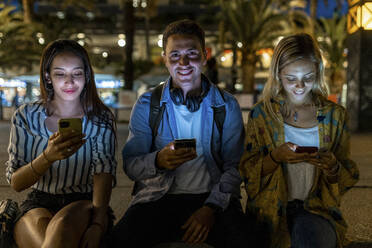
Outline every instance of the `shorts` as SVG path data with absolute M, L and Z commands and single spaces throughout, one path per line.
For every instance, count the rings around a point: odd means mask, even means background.
M 64 207 L 73 202 L 81 200 L 92 200 L 92 193 L 80 193 L 58 194 L 52 194 L 37 190 L 34 190 L 28 194 L 26 200 L 21 203 L 20 208 L 20 213 L 16 220 L 20 218 L 26 213 L 32 209 L 37 208 L 43 208 L 47 209 L 54 215 Z M 112 208 L 109 206 L 107 211 L 108 217 L 108 231 L 112 229 L 115 218 Z

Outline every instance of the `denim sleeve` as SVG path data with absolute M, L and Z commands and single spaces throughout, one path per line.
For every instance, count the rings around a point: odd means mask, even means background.
M 154 177 L 159 173 L 155 166 L 155 162 L 157 151 L 151 151 L 152 139 L 152 132 L 149 123 L 150 99 L 150 93 L 144 93 L 137 101 L 133 108 L 130 119 L 129 128 L 129 133 L 127 141 L 122 151 L 123 161 L 123 168 L 128 177 L 133 181 L 137 181 L 147 179 Z
M 213 186 L 210 196 L 207 198 L 206 202 L 214 203 L 225 209 L 228 207 L 232 193 L 238 197 L 240 194 L 240 185 L 242 181 L 238 169 L 239 162 L 243 152 L 243 147 L 245 134 L 241 111 L 239 105 L 233 97 L 226 106 L 226 116 L 223 128 L 222 138 L 221 155 L 223 161 L 222 174 L 218 183 Z

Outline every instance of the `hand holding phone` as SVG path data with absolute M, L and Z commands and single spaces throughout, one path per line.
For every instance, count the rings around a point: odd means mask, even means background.
M 85 135 L 82 132 L 82 120 L 79 118 L 63 118 L 58 121 L 58 132 L 54 133 L 53 135 L 49 137 L 48 145 L 46 149 L 42 152 L 49 162 L 53 162 L 57 160 L 66 159 L 77 151 L 80 147 L 86 143 L 86 139 L 83 139 Z M 72 129 L 75 132 L 71 132 Z
M 82 120 L 79 118 L 63 118 L 58 121 L 58 129 L 61 134 L 66 133 L 72 130 L 74 130 L 76 133 L 81 134 L 82 132 Z
M 160 150 L 157 154 L 156 159 L 156 167 L 162 169 L 173 170 L 177 168 L 186 162 L 196 158 L 197 157 L 196 148 L 196 139 L 178 139 L 180 140 L 175 140 L 171 142 Z

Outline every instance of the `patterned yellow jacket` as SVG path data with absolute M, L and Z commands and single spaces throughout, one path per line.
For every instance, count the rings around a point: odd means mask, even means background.
M 248 198 L 247 203 L 247 211 L 257 217 L 257 224 L 266 228 L 270 239 L 271 247 L 290 248 L 290 236 L 287 227 L 286 217 L 287 195 L 287 185 L 281 165 L 271 174 L 261 178 L 263 158 L 272 150 L 285 142 L 283 125 L 273 120 L 265 109 L 262 101 L 256 104 L 250 112 L 246 129 L 245 151 L 242 157 L 239 169 L 244 181 Z M 324 148 L 333 152 L 340 164 L 339 179 L 337 183 L 331 184 L 327 181 L 326 176 L 318 169 L 316 173 L 314 184 L 304 204 L 304 208 L 311 212 L 322 216 L 329 220 L 337 232 L 338 247 L 342 247 L 346 242 L 345 237 L 347 226 L 340 210 L 340 204 L 341 196 L 359 180 L 359 173 L 356 163 L 350 159 L 350 136 L 347 124 L 346 110 L 341 106 L 327 100 L 323 99 L 322 106 L 318 107 L 317 114 L 320 149 Z M 271 101 L 274 111 L 279 113 L 284 100 L 279 98 Z M 284 122 L 282 117 L 280 123 Z

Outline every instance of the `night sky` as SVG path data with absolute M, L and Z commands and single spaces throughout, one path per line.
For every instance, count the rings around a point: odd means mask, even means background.
M 336 0 L 328 0 L 328 5 L 326 6 L 324 5 L 324 1 L 322 0 L 318 0 L 318 4 L 317 15 L 319 17 L 331 18 L 333 14 L 333 12 L 337 9 L 337 5 Z M 344 0 L 344 2 L 341 10 L 341 14 L 346 14 L 348 11 L 348 5 L 346 0 Z M 309 8 L 310 10 L 309 3 L 306 9 L 306 12 L 308 13 L 310 12 Z M 308 2 L 310 2 L 309 0 Z

